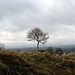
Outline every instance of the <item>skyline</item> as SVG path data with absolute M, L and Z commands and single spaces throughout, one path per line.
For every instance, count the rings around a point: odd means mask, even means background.
M 32 28 L 39 27 L 42 31 L 47 32 L 50 38 L 49 38 L 47 43 L 43 45 L 40 46 L 47 46 L 51 45 L 49 46 L 64 45 L 71 45 L 75 44 L 75 10 L 74 12 L 75 8 L 75 1 L 73 0 L 0 0 L 0 42 L 5 44 L 6 47 L 11 47 L 9 46 L 14 47 L 21 46 L 32 47 L 30 46 L 37 47 L 35 46 L 36 42 L 31 42 L 26 40 L 28 40 L 26 37 L 27 31 L 31 29 Z

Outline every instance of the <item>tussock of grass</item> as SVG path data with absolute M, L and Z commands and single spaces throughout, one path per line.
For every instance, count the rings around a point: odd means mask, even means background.
M 1 63 L 0 64 L 2 64 L 2 69 L 5 69 L 5 72 L 7 68 L 7 72 L 10 71 L 10 66 L 14 66 L 12 67 L 19 65 L 20 65 L 20 66 L 24 72 L 21 73 L 21 75 L 26 75 L 24 74 L 29 75 L 75 75 L 75 53 L 66 54 L 60 55 L 62 56 L 56 55 L 52 55 L 46 52 L 35 52 L 31 51 L 23 52 L 16 52 L 8 50 L 4 51 L 0 51 L 0 59 Z

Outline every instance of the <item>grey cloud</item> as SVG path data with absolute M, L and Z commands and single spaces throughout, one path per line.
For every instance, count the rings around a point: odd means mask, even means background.
M 49 5 L 47 8 L 42 2 L 41 4 L 40 0 L 36 1 L 38 0 L 34 1 L 36 0 L 0 0 L 0 26 L 1 30 L 6 31 L 8 31 L 14 33 L 21 32 L 21 31 L 29 29 L 29 28 L 38 27 L 45 31 L 46 32 L 50 33 L 48 34 L 50 35 L 57 32 L 63 32 L 63 35 L 66 31 L 66 34 L 69 33 L 70 30 L 73 30 L 66 27 L 68 26 L 72 26 L 75 27 L 75 1 L 73 0 L 51 0 L 52 4 L 53 5 Z M 57 34 L 56 35 L 57 37 Z
M 12 15 L 12 17 L 14 13 L 15 14 L 17 15 L 18 13 L 22 13 L 27 10 L 31 10 L 31 12 L 33 8 L 35 12 L 35 9 L 36 11 L 35 6 L 36 6 L 33 0 L 0 0 L 0 14 L 1 18 L 7 16 Z
M 24 20 L 26 21 L 22 20 L 25 19 L 23 17 L 28 17 L 26 16 L 29 11 L 30 13 L 29 14 L 32 12 L 36 13 L 38 10 L 39 5 L 37 8 L 37 4 L 39 3 L 37 3 L 33 0 L 0 0 L 0 22 L 3 23 L 7 21 L 8 21 L 10 25 L 4 25 L 6 30 L 10 30 L 8 31 L 12 30 L 10 31 L 17 30 L 15 31 L 20 30 L 24 30 L 20 28 L 22 27 L 23 28 L 27 27 L 26 26 L 27 24 L 28 26 L 27 22 L 29 21 Z M 25 16 L 21 17 L 22 15 L 23 14 L 27 14 Z M 26 18 L 26 19 L 27 19 L 28 18 Z M 2 22 L 2 20 L 3 20 L 3 21 Z M 0 26 L 1 26 L 1 25 L 0 24 Z M 2 29 L 2 28 L 1 27 L 1 29 Z M 24 26 L 24 25 L 25 25 L 25 26 Z

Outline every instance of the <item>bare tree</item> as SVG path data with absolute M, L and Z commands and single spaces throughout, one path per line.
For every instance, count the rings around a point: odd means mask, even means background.
M 37 41 L 37 50 L 39 50 L 39 43 L 42 43 L 43 44 L 47 42 L 47 40 L 49 37 L 46 32 L 45 34 L 41 29 L 37 28 L 33 28 L 35 29 L 32 29 L 28 32 L 27 37 L 29 40 L 27 41 Z

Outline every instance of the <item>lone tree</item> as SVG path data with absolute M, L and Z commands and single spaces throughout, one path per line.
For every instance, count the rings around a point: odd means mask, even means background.
M 46 32 L 45 34 L 41 29 L 37 28 L 33 28 L 35 29 L 31 29 L 27 34 L 27 38 L 30 39 L 27 41 L 37 41 L 37 50 L 39 50 L 39 43 L 42 43 L 43 44 L 47 42 L 47 40 L 49 37 Z

